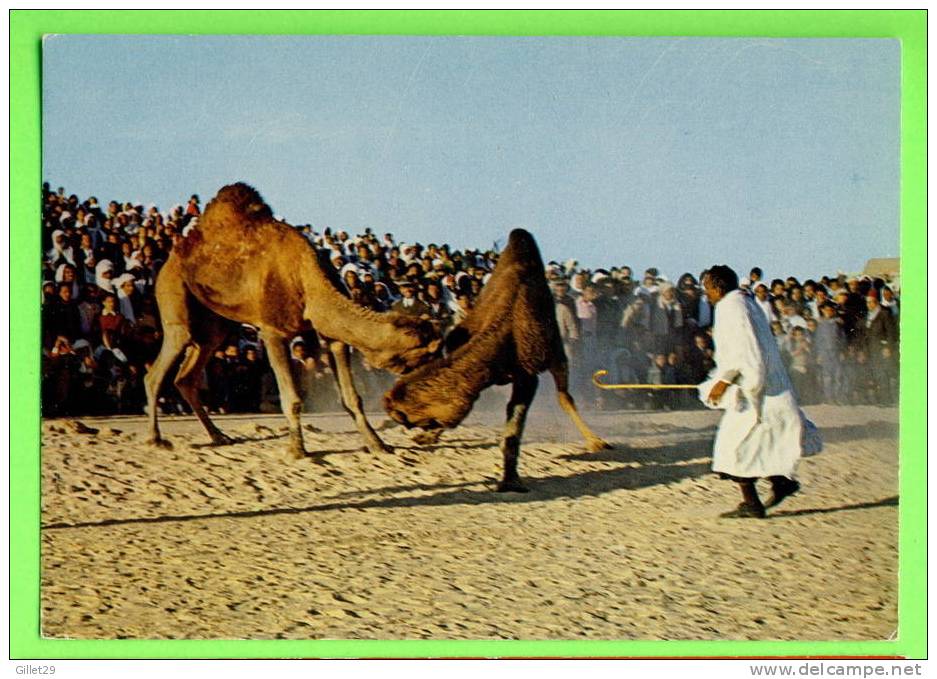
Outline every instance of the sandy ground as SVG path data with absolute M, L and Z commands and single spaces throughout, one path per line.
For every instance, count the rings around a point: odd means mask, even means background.
M 215 448 L 192 418 L 164 418 L 164 432 L 175 444 L 171 452 L 145 446 L 143 418 L 84 419 L 98 433 L 76 433 L 73 422 L 43 422 L 42 626 L 45 636 L 80 638 L 271 638 L 772 639 L 833 640 L 889 638 L 897 627 L 897 411 L 892 408 L 818 406 L 806 409 L 825 435 L 826 451 L 801 463 L 803 490 L 760 521 L 716 518 L 738 502 L 734 485 L 709 474 L 709 451 L 718 415 L 707 411 L 585 413 L 595 430 L 617 446 L 612 451 L 588 454 L 562 413 L 541 396 L 535 403 L 522 448 L 521 472 L 532 491 L 526 495 L 493 493 L 501 465 L 497 444 L 500 413 L 478 411 L 434 446 L 416 447 L 402 428 L 387 427 L 381 433 L 398 453 L 376 457 L 362 450 L 350 419 L 343 414 L 306 416 L 308 449 L 330 451 L 326 466 L 287 459 L 282 417 L 218 417 L 217 423 L 240 442 Z

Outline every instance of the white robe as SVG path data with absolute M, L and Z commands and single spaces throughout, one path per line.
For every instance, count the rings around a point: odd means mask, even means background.
M 711 387 L 719 380 L 731 383 L 718 406 L 726 408 L 715 439 L 713 455 L 713 471 L 743 478 L 778 476 L 793 478 L 796 466 L 803 452 L 804 419 L 795 398 L 790 380 L 764 314 L 744 291 L 734 290 L 716 304 L 713 333 L 716 366 L 709 380 L 699 387 L 704 403 Z

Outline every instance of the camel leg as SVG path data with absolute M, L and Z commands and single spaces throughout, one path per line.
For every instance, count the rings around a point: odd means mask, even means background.
M 188 329 L 183 323 L 163 323 L 163 339 L 160 351 L 144 378 L 144 382 L 147 399 L 149 426 L 149 435 L 147 440 L 148 444 L 170 447 L 169 442 L 162 438 L 158 426 L 158 397 L 161 386 L 168 372 L 179 355 L 185 348 L 190 340 L 190 335 Z
M 393 448 L 383 442 L 378 436 L 368 421 L 364 413 L 360 396 L 357 392 L 353 382 L 348 345 L 332 340 L 329 344 L 329 360 L 338 385 L 343 406 L 355 422 L 368 450 L 372 453 L 394 453 Z
M 302 407 L 302 403 L 295 386 L 290 368 L 290 361 L 285 339 L 278 335 L 265 335 L 267 340 L 266 344 L 269 360 L 276 379 L 283 413 L 288 421 L 290 440 L 290 451 L 293 459 L 301 459 L 305 457 L 305 450 L 303 442 L 300 417 Z
M 197 337 L 188 349 L 175 379 L 175 384 L 209 435 L 214 445 L 225 445 L 233 443 L 232 439 L 219 430 L 209 417 L 201 401 L 199 392 L 202 382 L 203 371 L 214 351 L 228 335 L 229 324 L 207 311 L 199 320 Z
M 504 467 L 502 480 L 497 487 L 498 492 L 528 492 L 528 488 L 522 483 L 517 470 L 521 439 L 528 411 L 537 389 L 538 379 L 537 375 L 521 375 L 514 379 L 511 397 L 506 409 L 507 419 L 501 446 Z
M 570 418 L 586 441 L 588 447 L 591 451 L 596 452 L 605 449 L 612 449 L 611 445 L 593 433 L 581 417 L 573 399 L 568 390 L 568 363 L 563 363 L 551 368 L 556 386 L 558 400 L 560 405 Z
M 155 295 L 160 314 L 163 336 L 160 352 L 143 379 L 147 398 L 149 426 L 148 443 L 170 448 L 170 443 L 162 438 L 158 426 L 158 399 L 160 390 L 166 376 L 178 357 L 192 339 L 190 323 L 189 304 L 192 301 L 182 279 L 178 260 L 171 256 L 160 270 L 156 283 Z

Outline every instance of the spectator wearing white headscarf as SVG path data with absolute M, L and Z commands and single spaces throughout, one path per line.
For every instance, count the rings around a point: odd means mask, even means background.
M 52 242 L 53 246 L 47 253 L 47 260 L 54 266 L 59 266 L 60 264 L 67 263 L 75 267 L 75 259 L 73 249 L 70 245 L 68 245 L 65 232 L 61 230 L 54 230 L 52 234 Z
M 125 273 L 118 277 L 113 282 L 113 286 L 118 298 L 120 313 L 131 323 L 135 324 L 138 318 L 142 300 L 140 292 L 136 285 L 135 277 L 129 273 Z
M 55 274 L 55 283 L 71 283 L 72 299 L 76 301 L 80 299 L 80 290 L 77 279 L 78 277 L 76 267 L 70 263 L 64 262 L 57 267 Z
M 95 268 L 95 284 L 100 288 L 106 292 L 111 293 L 115 292 L 112 280 L 114 269 L 114 265 L 110 260 L 102 259 L 97 264 Z

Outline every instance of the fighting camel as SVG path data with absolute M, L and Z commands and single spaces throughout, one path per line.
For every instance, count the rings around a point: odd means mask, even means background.
M 582 419 L 568 390 L 568 364 L 555 315 L 554 301 L 546 280 L 544 267 L 536 242 L 527 231 L 517 229 L 511 232 L 507 247 L 501 254 L 492 275 L 466 319 L 447 336 L 448 355 L 432 361 L 401 377 L 384 396 L 385 409 L 394 420 L 408 428 L 419 427 L 431 434 L 417 440 L 429 441 L 443 429 L 455 427 L 466 417 L 481 392 L 491 385 L 512 383 L 512 391 L 507 408 L 507 421 L 500 444 L 504 462 L 503 476 L 498 491 L 526 492 L 517 470 L 520 446 L 526 416 L 537 389 L 539 373 L 549 369 L 555 382 L 559 403 L 584 437 L 590 450 L 595 451 L 612 447 L 593 433 Z
M 227 337 L 236 323 L 248 323 L 260 329 L 279 390 L 282 409 L 289 425 L 290 451 L 298 459 L 305 455 L 300 418 L 302 404 L 292 378 L 287 343 L 294 335 L 315 330 L 326 342 L 344 408 L 352 416 L 370 452 L 390 451 L 368 422 L 351 377 L 349 345 L 361 351 L 371 365 L 400 374 L 434 358 L 442 341 L 429 322 L 395 313 L 378 313 L 358 306 L 338 291 L 320 264 L 314 248 L 291 226 L 274 218 L 271 210 L 255 190 L 242 182 L 223 187 L 201 215 L 196 226 L 174 248 L 156 281 L 156 297 L 163 328 L 163 344 L 158 356 L 145 377 L 151 443 L 164 444 L 157 422 L 157 398 L 162 382 L 180 354 L 186 352 L 174 382 L 216 445 L 232 441 L 212 423 L 198 395 L 203 370 L 217 346 Z

